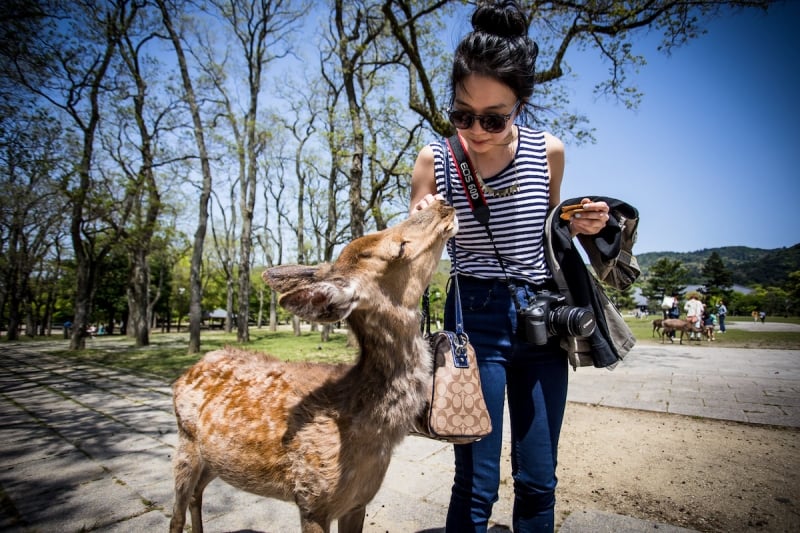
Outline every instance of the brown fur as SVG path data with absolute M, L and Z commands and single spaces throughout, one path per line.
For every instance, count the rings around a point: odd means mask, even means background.
M 653 331 L 652 336 L 654 337 L 656 333 L 661 333 L 660 331 L 662 327 L 662 319 L 654 319 L 652 322 L 653 327 Z
M 295 502 L 299 506 L 303 533 L 328 532 L 332 521 L 338 519 L 339 532 L 361 532 L 367 504 L 379 489 L 388 467 L 393 448 L 405 437 L 430 391 L 431 352 L 419 332 L 418 302 L 437 266 L 446 240 L 457 231 L 453 209 L 440 202 L 389 229 L 355 240 L 346 247 L 334 264 L 315 267 L 297 265 L 276 267 L 265 271 L 264 280 L 282 294 L 281 305 L 303 318 L 323 323 L 346 319 L 361 348 L 355 365 L 290 364 L 256 353 L 229 348 L 209 353 L 177 380 L 173 387 L 180 442 L 173 462 L 176 494 L 170 528 L 171 533 L 183 531 L 187 506 L 192 516 L 192 532 L 202 533 L 202 493 L 207 484 L 217 477 L 238 488 L 261 495 Z
M 662 323 L 661 342 L 664 343 L 664 338 L 669 338 L 670 342 L 675 342 L 669 335 L 668 333 L 680 331 L 680 344 L 682 345 L 684 335 L 689 335 L 692 333 L 701 334 L 702 330 L 694 327 L 693 323 L 680 319 L 664 319 Z M 691 341 L 691 336 L 689 338 Z

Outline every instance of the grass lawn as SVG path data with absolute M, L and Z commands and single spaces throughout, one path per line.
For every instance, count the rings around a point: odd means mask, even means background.
M 714 344 L 723 347 L 749 348 L 756 349 L 800 349 L 800 331 L 752 331 L 738 328 L 734 323 L 731 327 L 731 322 L 745 322 L 752 323 L 752 317 L 730 317 L 726 318 L 727 332 L 721 335 L 717 328 Z M 633 332 L 639 344 L 654 343 L 660 343 L 661 339 L 657 335 L 653 337 L 652 320 L 659 317 L 651 315 L 648 319 L 637 319 L 633 317 L 625 317 L 626 322 Z M 779 318 L 768 317 L 767 322 L 780 323 L 800 324 L 800 317 Z
M 203 331 L 201 335 L 201 354 L 187 354 L 188 333 L 151 333 L 149 347 L 136 348 L 132 340 L 121 336 L 96 337 L 87 340 L 87 349 L 79 352 L 67 351 L 67 340 L 47 352 L 54 355 L 157 375 L 172 381 L 201 357 L 204 353 L 227 346 L 236 346 L 268 353 L 283 360 L 301 361 L 353 362 L 357 351 L 347 346 L 347 332 L 338 331 L 331 334 L 331 342 L 321 343 L 319 332 L 309 332 L 307 325 L 300 337 L 296 337 L 289 331 L 270 332 L 266 329 L 250 329 L 251 343 L 242 346 L 236 342 L 236 335 L 213 330 Z M 52 342 L 56 337 L 43 338 L 43 342 Z M 37 339 L 28 342 L 41 342 Z
M 31 339 L 24 338 L 21 342 L 43 342 L 55 344 L 48 352 L 55 355 L 157 375 L 172 381 L 201 356 L 197 354 L 187 355 L 188 333 L 174 333 L 166 334 L 155 332 L 151 334 L 151 346 L 136 348 L 131 339 L 119 336 L 87 338 L 87 349 L 77 353 L 66 350 L 67 341 L 55 336 Z M 339 330 L 331 334 L 331 342 L 320 343 L 320 332 L 310 332 L 306 325 L 302 335 L 297 337 L 287 330 L 271 332 L 266 329 L 250 329 L 251 341 L 245 348 L 266 352 L 284 360 L 300 361 L 353 362 L 357 350 L 348 346 L 346 332 Z M 800 331 L 749 331 L 733 326 L 724 335 L 717 333 L 714 346 L 759 349 L 800 349 Z M 229 334 L 219 331 L 208 330 L 201 333 L 201 354 L 226 346 L 238 346 L 235 333 Z M 660 344 L 660 338 L 652 336 L 652 316 L 647 319 L 625 318 L 637 339 L 639 345 Z M 800 324 L 800 318 L 778 318 L 768 317 L 768 322 Z M 727 322 L 752 322 L 751 317 L 729 317 Z

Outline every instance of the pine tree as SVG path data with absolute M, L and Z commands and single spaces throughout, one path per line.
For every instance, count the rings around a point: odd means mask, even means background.
M 707 296 L 707 301 L 713 301 L 721 297 L 728 298 L 733 284 L 733 275 L 731 271 L 727 269 L 723 261 L 718 253 L 714 250 L 706 261 L 701 272 L 705 280 L 703 293 Z
M 652 307 L 660 303 L 660 299 L 665 295 L 681 294 L 685 288 L 687 283 L 688 271 L 679 260 L 672 260 L 666 257 L 662 257 L 655 262 L 649 270 L 648 277 L 642 291 L 643 295 L 647 298 Z

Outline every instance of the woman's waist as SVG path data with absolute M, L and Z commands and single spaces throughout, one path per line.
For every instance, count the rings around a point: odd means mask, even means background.
M 468 274 L 460 273 L 458 276 L 459 285 L 480 288 L 504 290 L 507 291 L 510 285 L 517 289 L 525 289 L 532 292 L 550 291 L 553 292 L 559 289 L 552 278 L 548 278 L 540 282 L 535 282 L 520 278 L 511 277 L 507 278 L 494 277 L 478 277 Z

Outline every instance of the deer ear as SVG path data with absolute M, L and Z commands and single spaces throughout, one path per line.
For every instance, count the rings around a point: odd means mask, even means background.
M 286 292 L 296 288 L 300 285 L 307 284 L 314 281 L 316 275 L 319 267 L 315 266 L 297 265 L 282 265 L 267 269 L 262 273 L 262 278 L 270 287 L 279 292 Z
M 313 282 L 286 293 L 279 300 L 280 305 L 297 315 L 309 321 L 325 323 L 335 322 L 346 318 L 355 307 L 358 301 L 357 291 L 352 285 L 342 280 L 328 280 Z
M 261 276 L 269 286 L 282 294 L 280 301 L 281 306 L 304 319 L 316 322 L 334 322 L 346 318 L 355 306 L 358 300 L 355 288 L 352 284 L 342 279 L 327 276 L 330 271 L 330 265 L 325 264 L 318 266 L 292 265 L 284 265 L 267 269 Z

